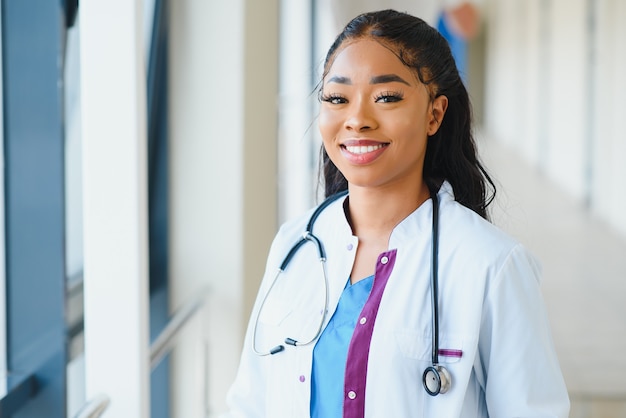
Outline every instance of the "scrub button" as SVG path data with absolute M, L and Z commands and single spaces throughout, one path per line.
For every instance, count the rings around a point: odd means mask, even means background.
M 367 320 L 366 317 L 362 317 L 359 322 L 362 326 L 363 325 L 365 324 Z
M 383 264 L 387 264 L 389 260 L 387 256 L 383 256 L 381 259 L 381 263 Z
M 349 391 L 348 394 L 348 398 L 352 400 L 354 400 L 355 399 L 357 395 L 356 392 L 352 391 Z

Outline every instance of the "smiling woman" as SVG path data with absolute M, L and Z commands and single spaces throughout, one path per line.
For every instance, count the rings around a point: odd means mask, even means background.
M 270 250 L 266 271 L 252 315 L 238 374 L 228 396 L 231 417 L 410 417 L 568 416 L 569 401 L 551 339 L 539 286 L 539 263 L 525 248 L 487 221 L 487 209 L 496 190 L 478 158 L 472 134 L 470 101 L 445 40 L 421 19 L 391 10 L 360 14 L 347 25 L 328 51 L 320 92 L 321 105 L 319 118 L 326 199 L 317 209 L 283 225 Z M 321 260 L 322 272 L 314 265 Z
M 446 41 L 424 21 L 412 22 L 407 19 L 399 19 L 396 26 L 386 26 L 382 19 L 372 19 L 370 15 L 364 14 L 354 19 L 337 38 L 329 50 L 325 61 L 321 97 L 327 103 L 336 104 L 348 102 L 339 92 L 330 92 L 330 88 L 337 84 L 351 87 L 350 78 L 343 74 L 336 74 L 351 66 L 348 70 L 357 73 L 369 70 L 384 71 L 377 74 L 371 74 L 370 87 L 379 87 L 377 101 L 385 103 L 414 102 L 411 97 L 405 98 L 405 89 L 410 93 L 421 91 L 427 104 L 427 113 L 411 114 L 408 118 L 411 122 L 422 125 L 432 140 L 428 142 L 427 155 L 424 159 L 424 180 L 432 184 L 440 184 L 445 178 L 452 186 L 456 195 L 456 200 L 486 218 L 486 209 L 495 194 L 495 187 L 477 157 L 471 126 L 471 108 L 468 95 L 457 70 Z M 324 146 L 322 152 L 327 196 L 348 187 L 345 179 L 329 157 Z M 357 65 L 350 50 L 359 42 L 366 42 L 358 53 L 362 54 Z M 326 123 L 323 117 L 328 106 L 322 106 L 320 117 L 320 127 L 323 138 Z M 363 60 L 374 56 L 379 60 L 371 62 L 379 68 L 363 67 Z M 407 26 L 412 26 L 416 30 L 406 31 Z M 406 111 L 411 105 L 399 106 Z M 406 123 L 406 113 L 404 119 L 400 119 L 400 123 Z M 491 194 L 487 191 L 489 187 L 493 190 Z M 446 137 L 442 142 L 439 137 Z

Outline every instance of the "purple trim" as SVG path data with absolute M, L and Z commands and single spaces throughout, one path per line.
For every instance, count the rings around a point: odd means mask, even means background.
M 365 406 L 365 395 L 367 371 L 369 351 L 376 317 L 385 288 L 394 266 L 396 257 L 396 249 L 380 254 L 377 262 L 373 286 L 370 295 L 361 312 L 349 346 L 345 372 L 343 418 L 364 418 Z M 363 322 L 361 318 L 367 318 Z M 386 261 L 383 265 L 384 258 Z
M 463 351 L 462 350 L 450 349 L 439 349 L 439 351 L 438 352 L 440 356 L 449 357 L 456 357 L 461 358 L 463 353 Z

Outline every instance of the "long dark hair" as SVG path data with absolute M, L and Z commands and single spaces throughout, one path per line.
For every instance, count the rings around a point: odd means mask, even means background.
M 487 207 L 493 200 L 496 190 L 495 185 L 478 159 L 472 131 L 472 111 L 468 93 L 461 79 L 447 42 L 436 30 L 419 18 L 392 10 L 384 10 L 359 15 L 347 24 L 329 49 L 324 64 L 324 79 L 341 45 L 347 41 L 362 38 L 374 39 L 394 52 L 402 62 L 416 73 L 420 81 L 427 85 L 432 99 L 442 95 L 448 97 L 448 107 L 437 133 L 428 138 L 423 173 L 424 180 L 430 188 L 439 188 L 443 181 L 448 181 L 452 186 L 456 200 L 488 220 Z M 322 145 L 321 160 L 326 197 L 348 188 L 347 180 L 330 159 Z M 320 90 L 323 86 L 323 80 L 320 84 Z

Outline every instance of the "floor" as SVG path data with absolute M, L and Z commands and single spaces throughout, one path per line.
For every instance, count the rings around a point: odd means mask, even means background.
M 498 196 L 492 212 L 493 221 L 528 246 L 542 261 L 544 273 L 542 285 L 557 351 L 572 403 L 570 418 L 626 418 L 626 236 L 618 234 L 587 211 L 584 206 L 561 191 L 509 149 L 487 138 L 480 138 L 479 143 L 486 166 L 494 174 L 499 185 Z

